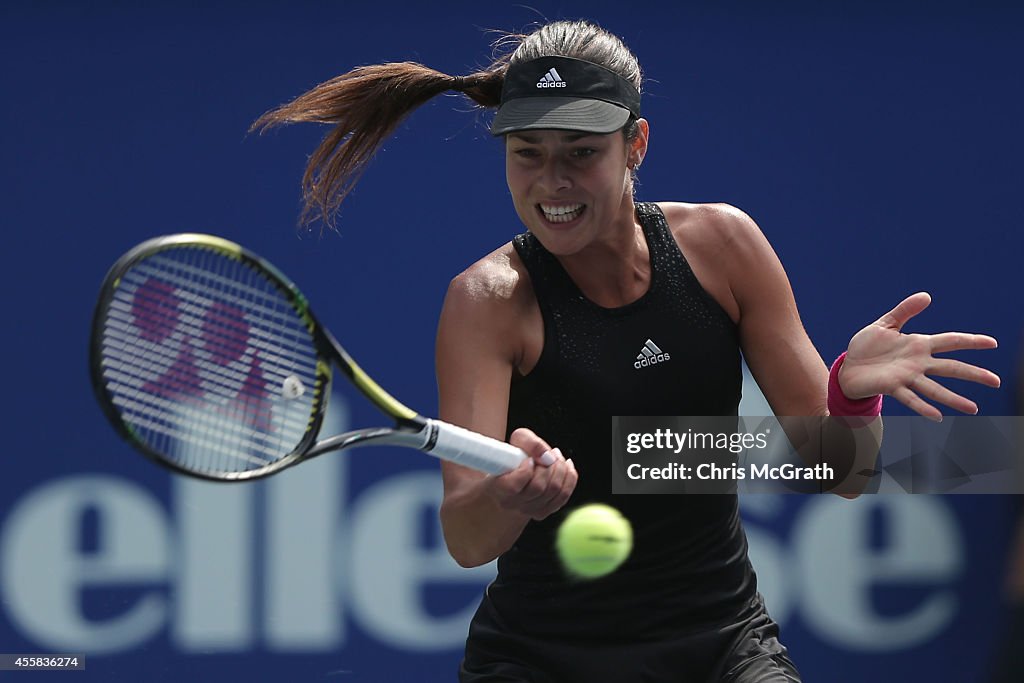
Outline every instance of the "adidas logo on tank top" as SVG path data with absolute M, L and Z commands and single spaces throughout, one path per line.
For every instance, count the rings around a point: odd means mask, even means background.
M 670 355 L 664 352 L 649 338 L 642 348 L 641 353 L 637 355 L 634 367 L 637 370 L 648 367 L 670 360 Z

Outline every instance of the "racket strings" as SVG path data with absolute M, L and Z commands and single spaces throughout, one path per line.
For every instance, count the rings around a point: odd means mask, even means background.
M 193 315 L 183 315 L 178 322 L 181 340 L 179 344 L 158 343 L 139 338 L 139 329 L 132 317 L 138 317 L 138 304 L 150 305 L 145 296 L 145 288 L 139 288 L 132 296 L 121 291 L 120 297 L 134 296 L 134 307 L 116 299 L 111 303 L 107 321 L 108 338 L 112 344 L 116 340 L 131 350 L 138 347 L 144 354 L 126 357 L 129 361 L 142 359 L 145 366 L 161 361 L 169 367 L 178 361 L 190 340 L 202 339 L 205 358 L 193 357 L 188 367 L 200 367 L 208 379 L 216 379 L 221 381 L 209 387 L 208 392 L 221 392 L 228 397 L 236 396 L 238 383 L 244 382 L 250 370 L 239 369 L 236 362 L 244 349 L 237 336 L 237 326 L 229 325 L 222 334 L 219 327 L 213 327 L 203 316 L 214 304 L 208 299 L 195 306 L 199 310 Z M 316 358 L 313 353 L 304 354 L 289 340 L 290 347 L 274 342 L 274 337 L 265 330 L 252 330 L 247 342 L 257 351 L 256 355 L 268 367 L 300 374 L 306 381 L 315 381 Z M 144 366 L 134 362 L 135 369 Z M 173 383 L 173 375 L 166 378 Z
M 104 379 L 112 401 L 127 426 L 148 448 L 174 464 L 213 475 L 242 472 L 263 467 L 293 452 L 304 438 L 316 405 L 317 353 L 305 321 L 276 283 L 240 258 L 209 249 L 177 246 L 140 259 L 123 276 L 107 308 L 101 348 Z
M 138 292 L 138 297 L 158 315 L 167 318 L 166 286 L 177 288 L 174 294 L 180 302 L 191 306 L 202 315 L 208 311 L 213 301 L 210 297 L 218 295 L 227 296 L 236 301 L 247 301 L 245 311 L 257 335 L 285 341 L 289 344 L 309 344 L 309 334 L 303 325 L 295 325 L 297 313 L 275 288 L 270 293 L 272 297 L 249 284 L 220 276 L 206 279 L 202 270 L 194 267 L 171 269 L 174 264 L 169 254 L 163 254 L 163 258 L 158 255 L 140 263 L 121 278 L 140 286 L 157 277 L 157 283 Z M 202 278 L 204 289 L 196 290 L 197 278 Z M 258 277 L 250 269 L 244 272 L 249 278 Z M 155 327 L 160 326 L 146 318 L 146 324 Z M 288 308 L 282 309 L 282 302 Z
M 225 375 L 228 380 L 240 378 L 241 373 L 231 367 L 230 361 L 238 359 L 235 351 L 237 336 L 231 337 L 231 331 L 223 333 L 203 321 L 202 314 L 211 303 L 207 302 L 207 307 L 199 306 L 197 314 L 182 315 L 178 323 L 179 329 L 186 338 L 197 338 L 205 336 L 208 341 L 205 350 L 211 361 L 209 372 Z M 316 356 L 282 348 L 277 339 L 264 328 L 254 328 L 250 330 L 249 342 L 259 353 L 261 358 L 276 367 L 295 362 L 299 368 L 307 370 L 310 375 L 315 374 Z M 139 333 L 132 307 L 124 301 L 116 299 L 109 306 L 107 324 L 112 337 L 119 335 L 123 338 L 134 339 Z M 159 343 L 148 343 L 147 351 L 153 358 L 162 357 L 170 364 L 177 356 L 178 351 Z M 230 347 L 231 353 L 225 352 Z

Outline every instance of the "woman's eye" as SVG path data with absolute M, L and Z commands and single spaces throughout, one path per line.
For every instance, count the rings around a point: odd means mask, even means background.
M 533 158 L 539 155 L 536 150 L 528 148 L 517 150 L 514 153 L 518 156 L 525 158 Z

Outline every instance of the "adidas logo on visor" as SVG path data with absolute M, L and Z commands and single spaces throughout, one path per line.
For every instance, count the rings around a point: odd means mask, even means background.
M 538 82 L 536 85 L 537 88 L 562 88 L 567 87 L 555 68 L 551 68 Z
M 649 338 L 644 345 L 634 364 L 634 368 L 638 370 L 642 368 L 651 366 L 664 361 L 670 360 L 670 355 L 664 352 Z

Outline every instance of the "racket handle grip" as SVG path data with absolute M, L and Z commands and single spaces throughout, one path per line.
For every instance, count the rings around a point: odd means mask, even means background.
M 429 434 L 427 443 L 422 450 L 437 457 L 490 474 L 502 474 L 516 468 L 527 455 L 520 449 L 507 443 L 440 420 L 428 419 Z

